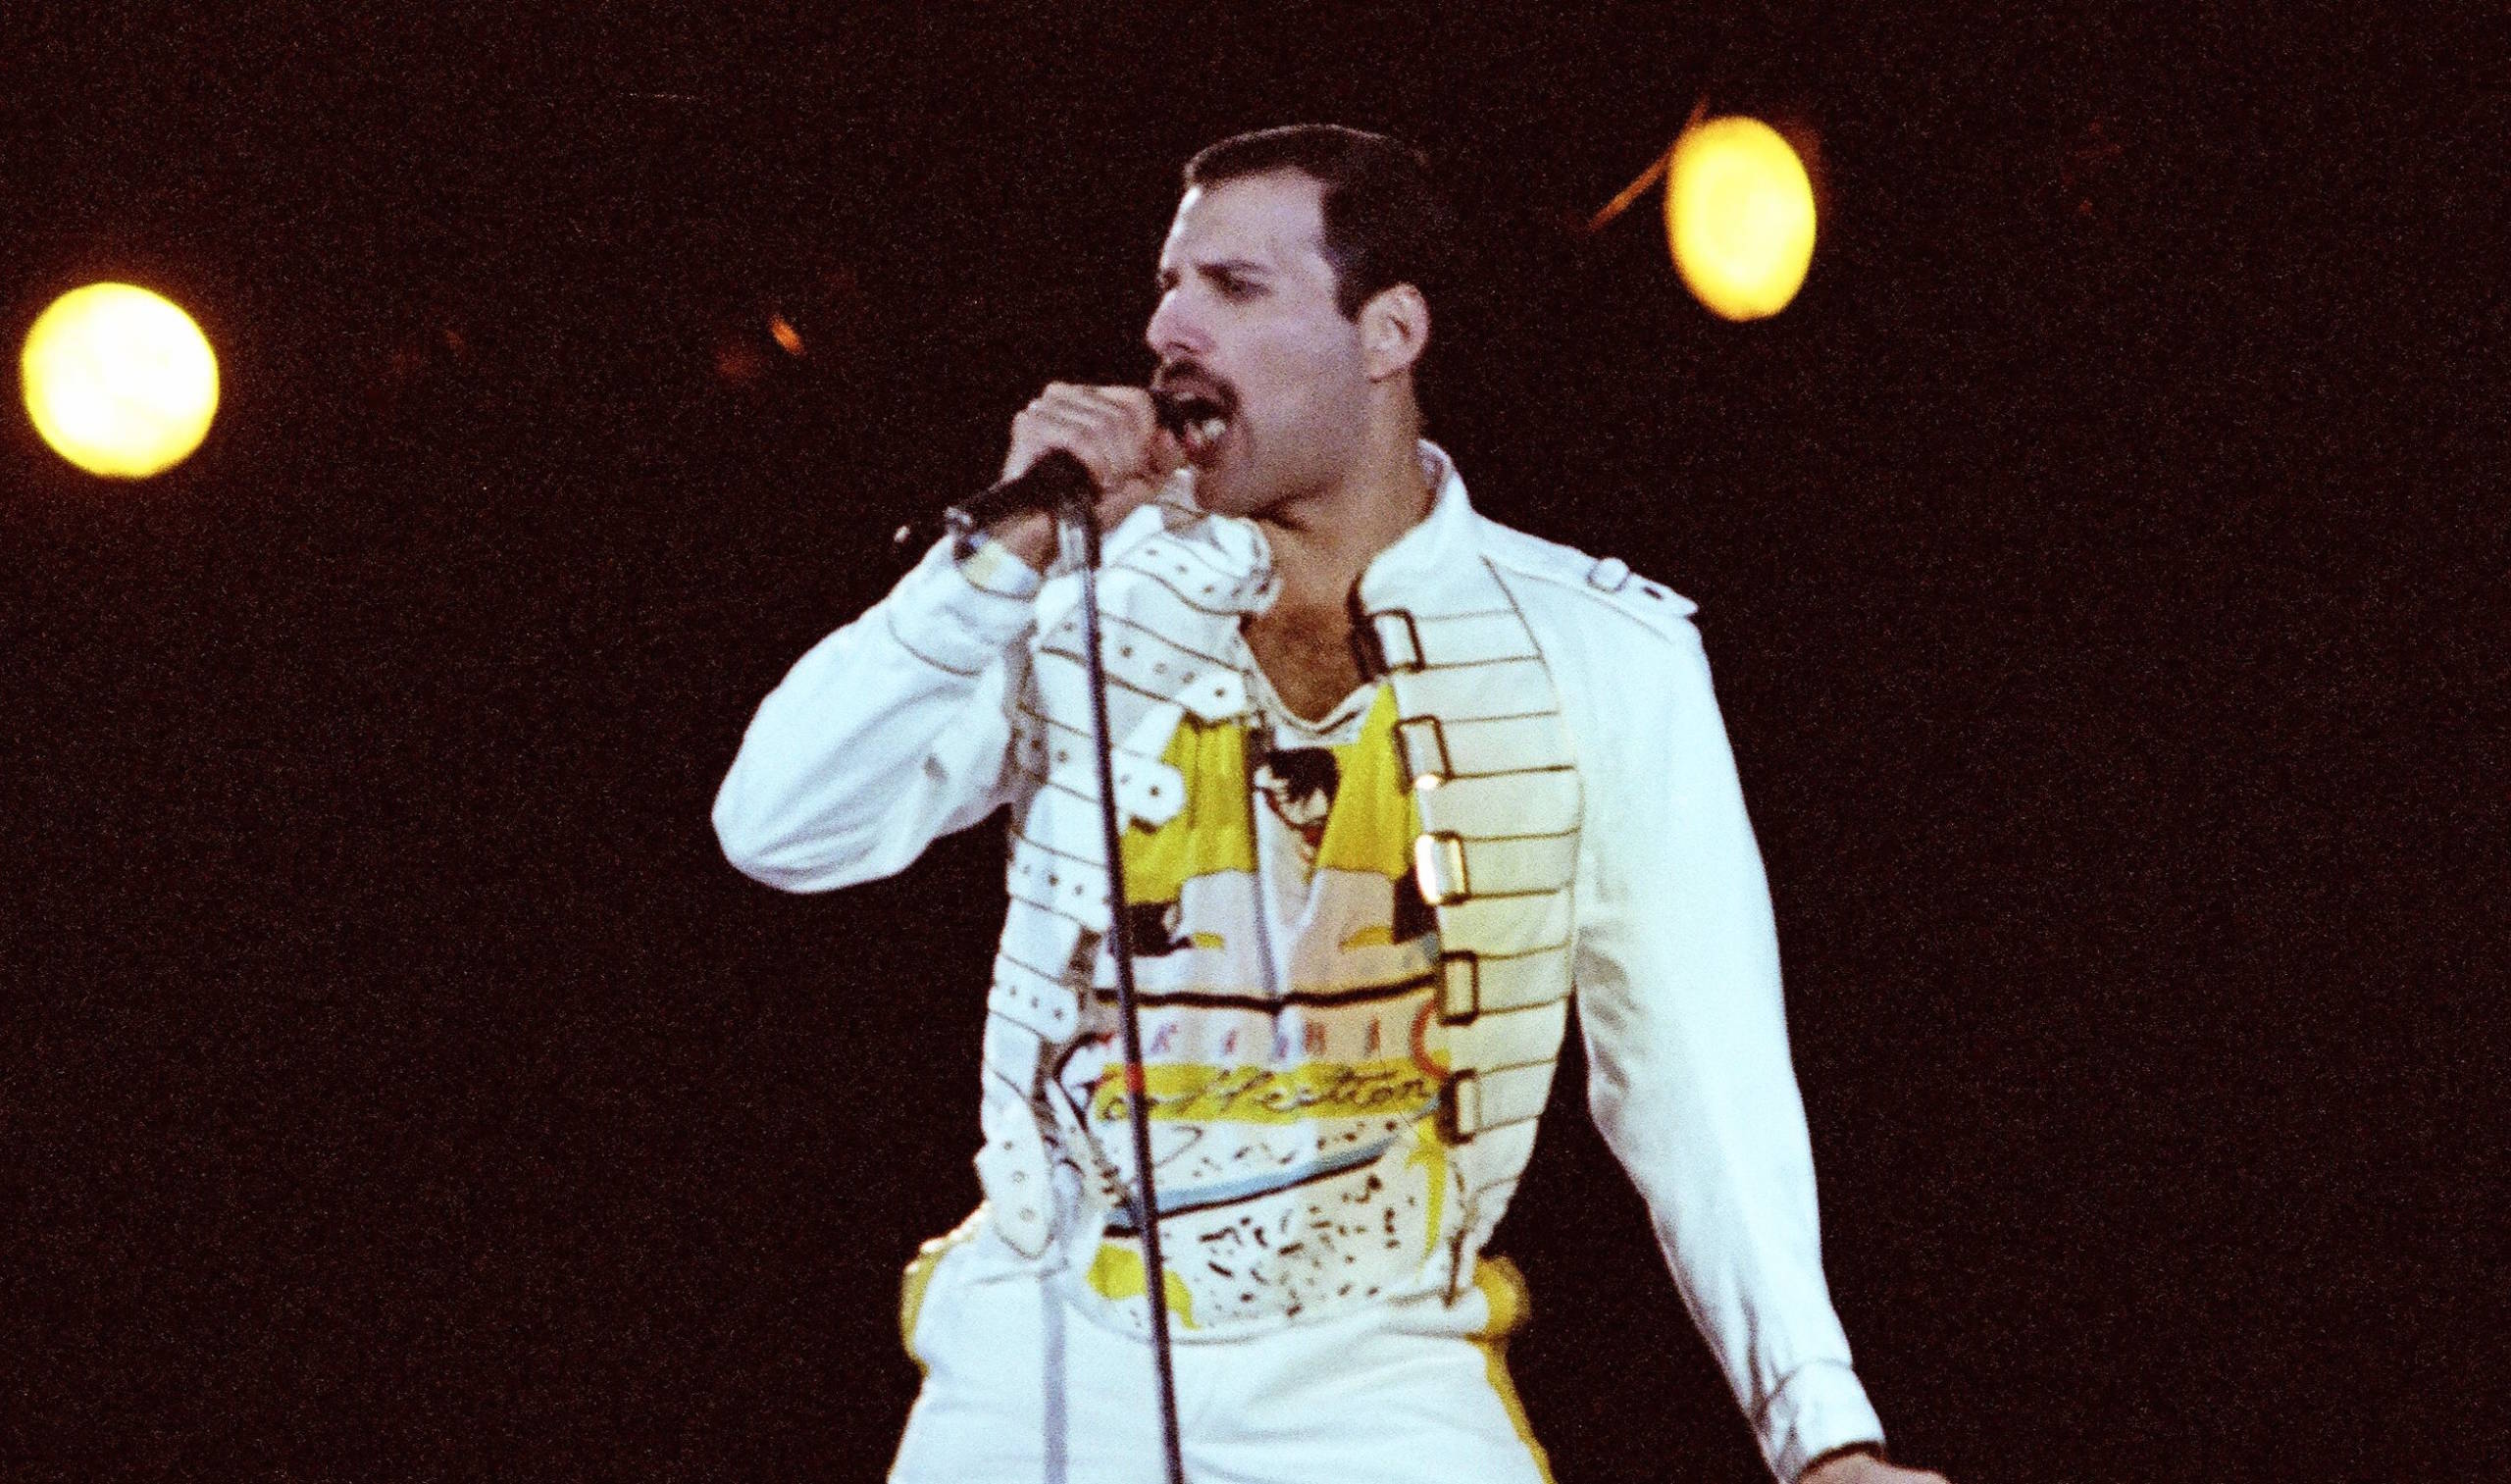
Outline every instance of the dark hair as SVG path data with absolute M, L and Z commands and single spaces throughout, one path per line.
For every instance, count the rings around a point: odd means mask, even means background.
M 1186 186 L 1207 186 L 1233 179 L 1284 170 L 1301 172 L 1321 183 L 1322 253 L 1337 275 L 1337 307 L 1352 319 L 1375 293 L 1399 283 L 1410 283 L 1435 305 L 1447 285 L 1456 231 L 1452 212 L 1432 181 L 1427 160 L 1416 148 L 1388 136 L 1332 125 L 1298 125 L 1239 134 L 1204 148 L 1183 169 Z

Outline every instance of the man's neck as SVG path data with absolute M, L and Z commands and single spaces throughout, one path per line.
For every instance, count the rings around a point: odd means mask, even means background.
M 1428 516 L 1437 495 L 1420 464 L 1415 432 L 1409 421 L 1371 440 L 1362 455 L 1336 484 L 1313 494 L 1287 501 L 1256 518 L 1270 542 L 1281 587 L 1279 605 L 1290 612 L 1341 609 L 1372 558 Z

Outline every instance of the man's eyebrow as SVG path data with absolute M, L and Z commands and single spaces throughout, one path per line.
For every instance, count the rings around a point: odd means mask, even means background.
M 1195 271 L 1207 277 L 1271 277 L 1273 272 L 1267 265 L 1252 260 L 1230 258 L 1191 264 Z M 1163 286 L 1173 283 L 1182 276 L 1177 267 L 1163 266 L 1157 270 L 1156 280 Z

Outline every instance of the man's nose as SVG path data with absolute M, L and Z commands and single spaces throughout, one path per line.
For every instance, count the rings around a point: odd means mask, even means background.
M 1208 334 L 1186 301 L 1185 294 L 1173 291 L 1163 295 L 1146 327 L 1145 342 L 1154 355 L 1165 361 L 1200 355 L 1209 348 Z

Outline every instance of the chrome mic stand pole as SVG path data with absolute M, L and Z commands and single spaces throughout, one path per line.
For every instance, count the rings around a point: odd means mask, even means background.
M 1150 1121 L 1121 847 L 1122 827 L 1115 798 L 1097 581 L 1102 555 L 1102 535 L 1093 509 L 1097 490 L 1086 486 L 1063 504 L 1059 518 L 1080 529 L 1084 553 L 1081 572 L 1086 673 L 1091 701 L 1112 944 L 1124 1060 L 1124 1076 L 1136 1167 L 1134 1215 L 1141 1238 L 1168 1484 L 1184 1484 L 1151 1144 Z

